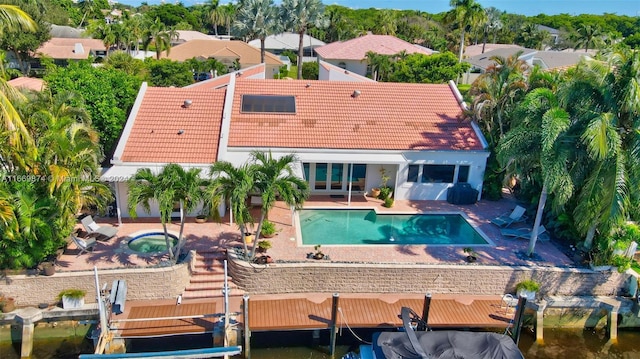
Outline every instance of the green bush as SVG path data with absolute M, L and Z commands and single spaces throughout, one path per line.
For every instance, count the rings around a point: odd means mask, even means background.
M 276 232 L 276 227 L 274 223 L 270 221 L 264 219 L 261 230 L 261 235 L 266 237 L 269 236 L 273 236 Z
M 79 289 L 68 289 L 61 291 L 58 295 L 58 300 L 60 300 L 65 296 L 69 298 L 78 299 L 82 298 L 86 295 L 86 291 Z
M 271 241 L 267 240 L 262 240 L 258 242 L 258 248 L 263 252 L 265 252 L 272 247 L 272 245 Z
M 530 291 L 534 291 L 534 292 L 539 290 L 539 285 L 536 281 L 529 279 L 521 282 L 516 285 L 516 291 L 525 290 Z
M 390 197 L 389 197 L 384 200 L 384 207 L 390 208 L 392 207 L 394 203 L 394 199 Z
M 386 200 L 390 197 L 392 190 L 390 187 L 381 187 L 380 189 L 380 193 L 377 199 Z

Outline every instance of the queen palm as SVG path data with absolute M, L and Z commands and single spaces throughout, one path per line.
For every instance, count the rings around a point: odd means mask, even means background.
M 451 0 L 450 4 L 453 8 L 447 15 L 449 21 L 457 23 L 460 34 L 459 61 L 462 62 L 464 50 L 466 28 L 469 26 L 473 27 L 484 22 L 486 16 L 481 5 L 473 0 Z
M 542 187 L 533 228 L 527 253 L 530 257 L 534 254 L 535 246 L 548 194 L 554 194 L 554 207 L 557 209 L 564 205 L 573 195 L 573 185 L 569 167 L 572 162 L 575 147 L 570 132 L 572 124 L 568 113 L 559 107 L 559 101 L 551 90 L 544 88 L 540 88 L 528 93 L 514 118 L 513 128 L 501 139 L 498 148 L 498 160 L 506 169 L 507 175 L 516 176 L 533 182 L 540 181 Z
M 165 49 L 168 56 L 171 46 L 171 41 L 177 38 L 177 34 L 174 30 L 168 29 L 157 17 L 155 20 L 147 24 L 147 28 L 143 35 L 143 48 L 146 52 L 152 43 L 154 44 L 156 52 L 156 59 L 160 59 L 161 53 Z
M 233 24 L 233 28 L 238 36 L 250 39 L 256 38 L 260 40 L 261 48 L 261 63 L 265 63 L 265 41 L 266 37 L 278 31 L 279 27 L 277 8 L 274 5 L 273 0 L 247 0 L 242 5 L 237 14 L 236 20 Z
M 0 5 L 0 36 L 5 29 L 14 30 L 19 29 L 32 32 L 35 31 L 36 26 L 35 22 L 31 19 L 29 15 L 18 7 L 13 5 L 6 5 L 2 4 L 4 5 Z
M 292 166 L 298 160 L 296 156 L 292 154 L 286 155 L 277 159 L 273 158 L 272 153 L 268 152 L 255 151 L 251 153 L 251 157 L 255 164 L 255 175 L 254 173 L 255 186 L 259 192 L 262 200 L 261 216 L 258 224 L 256 236 L 251 253 L 254 255 L 264 220 L 268 217 L 268 213 L 275 205 L 277 197 L 279 198 L 289 206 L 296 208 L 300 208 L 309 195 L 309 187 L 306 181 L 298 177 L 293 173 Z
M 314 26 L 318 28 L 324 28 L 328 26 L 328 20 L 324 15 L 324 7 L 321 0 L 283 0 L 281 7 L 281 16 L 285 29 L 289 29 L 299 34 L 298 55 L 298 71 L 297 78 L 302 80 L 303 39 L 305 34 L 310 27 Z
M 254 182 L 254 166 L 246 164 L 236 168 L 230 162 L 220 161 L 213 164 L 210 169 L 211 180 L 205 191 L 205 202 L 211 208 L 211 213 L 218 214 L 217 208 L 223 203 L 228 202 L 230 209 L 230 213 L 232 220 L 239 228 L 244 249 L 245 258 L 250 259 L 245 236 L 247 232 L 247 223 L 253 223 L 253 219 L 247 206 L 246 201 L 250 193 L 255 189 Z
M 174 261 L 178 259 L 183 245 L 184 213 L 193 211 L 200 202 L 202 197 L 200 174 L 200 169 L 193 168 L 186 171 L 178 164 L 168 164 L 156 175 L 148 168 L 139 169 L 133 177 L 128 181 L 129 187 L 129 196 L 128 203 L 129 213 L 132 218 L 137 218 L 136 206 L 141 205 L 146 214 L 151 212 L 151 200 L 157 203 L 166 243 L 170 259 Z M 171 220 L 171 214 L 176 203 L 179 203 L 181 216 L 180 223 L 180 229 L 175 254 L 168 234 L 167 225 Z
M 582 24 L 577 28 L 576 43 L 574 49 L 583 48 L 586 53 L 590 47 L 595 48 L 602 44 L 603 42 L 602 38 L 604 34 L 603 33 L 599 26 L 595 25 Z

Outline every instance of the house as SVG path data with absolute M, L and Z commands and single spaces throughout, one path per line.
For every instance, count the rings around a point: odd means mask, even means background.
M 561 34 L 560 30 L 543 25 L 537 25 L 537 29 L 540 31 L 543 31 L 548 33 L 550 38 L 551 38 L 553 44 L 556 45 L 561 41 Z
M 471 58 L 494 50 L 501 49 L 525 49 L 519 45 L 511 44 L 505 44 L 488 43 L 484 44 L 478 44 L 465 46 L 464 51 L 464 58 Z M 484 47 L 484 52 L 482 51 Z
M 91 56 L 96 57 L 105 57 L 107 52 L 104 44 L 102 40 L 87 38 L 51 38 L 50 40 L 42 44 L 36 51 L 36 57 L 45 56 L 52 58 L 57 65 L 65 65 L 70 60 L 82 60 L 87 59 Z
M 366 76 L 370 74 L 370 68 L 367 63 L 366 54 L 371 51 L 378 54 L 389 55 L 393 55 L 405 51 L 407 54 L 418 53 L 429 55 L 433 52 L 424 47 L 415 45 L 390 35 L 379 35 L 367 34 L 367 35 L 341 42 L 335 42 L 319 47 L 315 49 L 318 55 L 318 59 L 332 64 L 356 74 Z
M 188 30 L 176 30 L 177 38 L 171 40 L 171 45 L 174 46 L 190 41 L 195 40 L 213 40 L 217 37 L 208 35 L 198 31 Z
M 589 58 L 589 53 L 580 52 L 550 51 L 541 51 L 520 47 L 504 47 L 493 50 L 468 58 L 464 60 L 472 65 L 471 69 L 463 78 L 464 83 L 470 84 L 491 65 L 496 64 L 492 57 L 498 57 L 507 58 L 520 52 L 518 59 L 525 61 L 531 67 L 538 66 L 544 70 L 552 70 L 563 69 L 578 64 L 582 58 Z
M 209 40 L 195 39 L 173 47 L 170 49 L 169 53 L 163 52 L 160 58 L 168 58 L 175 61 L 184 61 L 195 57 L 203 59 L 214 58 L 227 66 L 231 71 L 244 69 L 261 63 L 261 57 L 260 50 L 253 47 L 242 41 L 232 40 Z M 278 57 L 267 52 L 265 53 L 266 75 L 268 78 L 272 78 L 279 73 L 279 69 L 283 64 Z M 239 65 L 239 69 L 235 67 Z
M 18 89 L 23 89 L 35 91 L 42 91 L 44 88 L 44 80 L 40 79 L 41 78 L 27 77 L 21 76 L 8 81 L 6 82 L 10 85 Z
M 299 34 L 295 33 L 285 32 L 277 35 L 270 35 L 265 38 L 265 50 L 270 52 L 276 55 L 280 55 L 282 52 L 287 50 L 292 51 L 296 54 L 298 53 L 299 45 Z M 306 34 L 303 37 L 303 62 L 307 62 L 316 61 L 317 57 L 315 50 L 318 47 L 326 45 L 324 42 Z M 256 40 L 248 41 L 249 45 L 253 46 L 259 49 L 261 48 L 261 43 L 259 39 L 254 39 Z
M 167 163 L 174 162 L 189 168 L 201 168 L 206 177 L 210 163 L 225 160 L 237 165 L 246 163 L 252 150 L 271 151 L 277 157 L 294 152 L 300 160 L 294 165 L 296 175 L 307 180 L 313 194 L 338 195 L 363 195 L 373 188 L 381 185 L 382 171 L 390 177 L 389 185 L 394 188 L 394 198 L 402 200 L 445 200 L 448 188 L 459 182 L 466 182 L 481 192 L 486 160 L 489 155 L 484 137 L 475 123 L 461 120 L 463 106 L 462 99 L 454 84 L 423 84 L 259 79 L 232 74 L 215 87 L 161 88 L 142 86 L 111 161 L 112 166 L 100 177 L 115 187 L 118 208 L 122 214 L 127 202 L 127 180 L 140 168 L 149 168 L 157 172 Z M 150 215 L 157 216 L 157 208 Z M 139 215 L 147 215 L 140 210 Z
M 372 79 L 350 72 L 349 71 L 321 60 L 319 60 L 319 80 L 328 81 L 338 81 L 367 82 L 377 82 Z

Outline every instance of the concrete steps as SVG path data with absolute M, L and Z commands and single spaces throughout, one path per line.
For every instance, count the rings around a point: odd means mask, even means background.
M 195 299 L 219 298 L 223 295 L 224 279 L 225 281 L 224 270 L 224 260 L 226 257 L 226 251 L 208 251 L 206 252 L 197 252 L 196 256 L 195 269 L 188 284 L 185 289 L 182 296 L 182 300 Z M 229 296 L 240 296 L 244 295 L 244 291 L 240 290 L 235 283 L 234 284 L 229 276 L 228 283 L 230 290 Z

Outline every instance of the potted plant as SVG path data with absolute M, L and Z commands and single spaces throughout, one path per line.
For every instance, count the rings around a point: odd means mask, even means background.
M 388 197 L 384 199 L 383 207 L 389 208 L 393 207 L 394 201 L 394 199 L 390 197 Z
M 275 236 L 276 232 L 276 227 L 274 223 L 270 221 L 266 220 L 264 220 L 262 225 L 261 232 L 261 236 L 265 238 L 271 238 Z
M 325 258 L 325 254 L 321 251 L 321 246 L 322 245 L 318 244 L 314 246 L 314 248 L 315 252 L 309 253 L 307 254 L 307 258 L 310 258 L 318 260 Z
M 478 255 L 473 248 L 469 247 L 465 247 L 463 250 L 463 252 L 467 254 L 466 258 L 467 262 L 471 263 L 476 262 L 477 258 L 477 254 Z
M 79 289 L 67 289 L 60 292 L 58 296 L 58 300 L 61 300 L 63 305 L 63 309 L 75 309 L 82 308 L 85 303 L 84 297 L 86 293 L 86 291 Z
M 260 241 L 259 241 L 257 246 L 258 248 L 258 252 L 262 253 L 266 253 L 268 249 L 269 249 L 273 246 L 272 245 L 271 241 L 267 240 L 262 240 Z
M 208 218 L 208 211 L 206 206 L 203 206 L 203 207 L 200 212 L 196 215 L 195 220 L 196 223 L 203 223 L 207 222 Z
M 11 297 L 0 296 L 0 311 L 3 313 L 8 313 L 13 311 L 16 309 L 15 302 L 15 298 Z
M 387 184 L 390 179 L 390 177 L 387 173 L 386 169 L 383 167 L 380 168 L 381 180 L 381 186 L 379 187 L 374 187 L 371 191 L 371 197 L 385 200 L 390 194 L 391 190 L 392 189 L 388 188 Z M 381 195 L 385 195 L 384 197 Z
M 47 276 L 51 276 L 55 274 L 55 264 L 52 262 L 43 262 L 42 265 L 42 270 L 44 275 Z
M 516 285 L 516 291 L 518 296 L 522 296 L 529 300 L 535 300 L 536 293 L 539 289 L 539 284 L 535 281 L 531 279 L 528 279 L 521 282 Z

